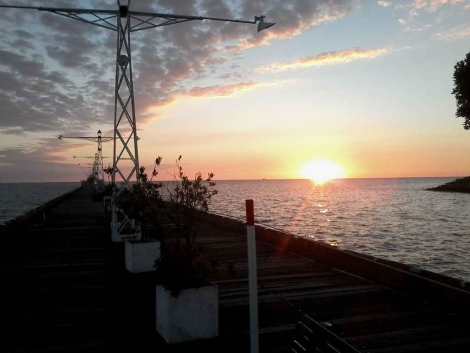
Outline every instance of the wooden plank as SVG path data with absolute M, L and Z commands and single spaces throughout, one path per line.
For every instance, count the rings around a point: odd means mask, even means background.
M 459 337 L 440 340 L 434 340 L 431 338 L 425 341 L 419 343 L 409 344 L 400 344 L 395 346 L 389 347 L 385 347 L 377 349 L 373 349 L 366 351 L 369 353 L 440 353 L 444 352 L 453 353 L 467 353 L 470 346 L 470 335 Z
M 405 344 L 422 343 L 428 341 L 462 337 L 468 336 L 468 329 L 453 327 L 445 323 L 432 325 L 386 332 L 375 333 L 359 336 L 347 337 L 346 340 L 351 344 L 365 350 L 369 350 L 378 348 L 391 347 Z
M 357 286 L 337 288 L 320 289 L 315 291 L 306 291 L 302 293 L 294 293 L 281 298 L 268 295 L 259 297 L 260 302 L 275 302 L 281 300 L 291 300 L 289 301 L 298 300 L 315 300 L 325 298 L 339 300 L 343 297 L 355 294 L 363 295 L 372 292 L 380 292 L 384 290 L 378 286 L 370 285 L 365 285 L 361 286 Z M 247 305 L 248 301 L 248 292 L 246 292 L 241 295 L 224 297 L 219 291 L 219 303 L 220 307 Z
M 434 309 L 422 310 L 417 310 L 393 311 L 387 313 L 383 312 L 372 314 L 343 318 L 332 320 L 324 320 L 333 326 L 329 328 L 341 336 L 347 337 L 364 335 L 368 335 L 376 333 L 406 330 L 431 325 L 441 325 L 449 319 L 440 309 Z
M 321 324 L 317 322 L 307 315 L 303 315 L 301 320 L 299 321 L 298 325 L 300 333 L 302 333 L 307 337 L 306 344 L 308 352 L 315 352 L 319 349 L 326 353 L 359 353 L 359 351 L 338 336 L 336 335 Z

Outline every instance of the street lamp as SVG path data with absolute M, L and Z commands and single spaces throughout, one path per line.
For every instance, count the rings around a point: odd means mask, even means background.
M 91 158 L 95 160 L 94 167 L 93 175 L 94 175 L 99 179 L 99 183 L 95 185 L 98 188 L 104 185 L 103 159 L 102 152 L 102 143 L 110 141 L 115 139 L 112 137 L 103 137 L 100 129 L 97 133 L 97 137 L 85 136 L 68 136 L 58 135 L 60 140 L 67 138 L 68 139 L 79 139 L 86 140 L 94 142 L 97 142 L 97 152 L 94 157 L 81 157 L 84 158 Z M 76 156 L 72 157 L 76 159 Z
M 269 28 L 275 24 L 276 23 L 272 23 L 264 22 L 264 20 L 265 16 L 255 16 L 255 22 L 259 21 L 258 22 L 257 31 L 258 33 L 265 29 Z
M 258 24 L 258 32 L 275 25 L 264 21 L 265 16 L 255 16 L 253 21 L 197 16 L 133 11 L 129 8 L 131 0 L 123 1 L 117 0 L 118 10 L 78 9 L 44 7 L 0 5 L 0 8 L 33 9 L 52 13 L 117 32 L 116 65 L 114 111 L 114 137 L 113 160 L 112 183 L 116 184 L 116 178 L 120 178 L 123 183 L 129 188 L 131 178 L 135 175 L 137 182 L 140 178 L 138 143 L 135 110 L 130 33 L 133 32 L 197 20 L 198 21 L 207 20 L 251 24 Z M 121 214 L 122 222 L 117 222 L 117 208 L 113 209 L 111 226 L 112 230 L 112 238 L 115 242 L 126 237 L 121 235 L 125 227 L 129 228 L 129 224 L 134 224 L 125 214 Z M 122 163 L 130 159 L 132 168 L 126 171 L 126 166 Z M 128 131 L 132 131 L 127 138 L 122 135 Z

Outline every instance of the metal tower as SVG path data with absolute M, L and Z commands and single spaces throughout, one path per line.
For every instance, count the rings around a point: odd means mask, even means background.
M 108 142 L 115 139 L 112 137 L 103 137 L 100 129 L 97 133 L 97 137 L 93 137 L 67 136 L 59 135 L 58 139 L 65 139 L 63 138 L 72 139 L 82 139 L 94 142 L 97 142 L 97 151 L 94 157 L 82 157 L 85 158 L 94 158 L 93 168 L 93 172 L 92 174 L 97 181 L 95 191 L 103 186 L 104 186 L 104 169 L 103 165 L 102 146 L 102 142 Z
M 94 153 L 96 154 L 94 156 L 78 157 L 79 158 L 83 158 L 92 159 L 94 160 L 92 164 L 91 164 L 93 167 L 92 174 L 101 179 L 103 179 L 103 173 L 100 173 L 100 166 L 98 153 Z M 77 158 L 77 156 L 72 157 L 75 158 Z
M 93 165 L 95 166 L 96 165 L 97 170 L 97 174 L 101 176 L 100 177 L 102 180 L 104 176 L 103 174 L 104 168 L 103 163 L 103 159 L 108 158 L 110 157 L 104 157 L 99 155 L 97 151 L 94 156 L 73 156 L 73 158 L 79 158 L 93 159 L 94 161 Z
M 253 21 L 185 15 L 132 11 L 129 7 L 132 0 L 117 0 L 118 10 L 85 9 L 0 5 L 1 8 L 34 9 L 52 13 L 117 32 L 116 68 L 115 85 L 114 139 L 112 181 L 114 185 L 119 179 L 128 187 L 133 176 L 139 181 L 140 177 L 140 170 L 138 150 L 138 141 L 136 123 L 132 66 L 131 43 L 131 32 L 166 26 L 191 21 L 214 20 L 212 21 L 232 22 L 250 24 L 258 24 L 257 28 L 259 32 L 275 24 L 264 22 L 264 16 L 255 16 Z M 117 216 L 118 209 L 113 207 L 111 227 L 112 231 L 112 239 L 116 241 L 120 238 L 120 226 Z M 119 216 L 124 218 L 124 224 L 129 219 L 123 214 Z M 125 162 L 130 161 L 130 168 Z M 123 136 L 129 132 L 128 137 Z

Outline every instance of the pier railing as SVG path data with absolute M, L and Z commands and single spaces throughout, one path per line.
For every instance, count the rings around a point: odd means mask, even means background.
M 293 353 L 310 353 L 308 352 L 317 353 L 361 353 L 350 345 L 340 337 L 332 332 L 326 327 L 327 323 L 318 322 L 306 314 L 303 314 L 297 323 L 296 327 L 297 336 L 294 341 L 292 349 Z

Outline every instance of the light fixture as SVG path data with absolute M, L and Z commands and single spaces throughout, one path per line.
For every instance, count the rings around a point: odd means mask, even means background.
M 265 16 L 255 16 L 255 22 L 259 20 L 257 29 L 258 33 L 268 28 L 269 28 L 276 24 L 275 23 L 271 23 L 265 22 L 264 21 Z
M 120 55 L 118 59 L 118 61 L 121 66 L 121 67 L 125 67 L 129 62 L 129 57 L 126 55 Z

